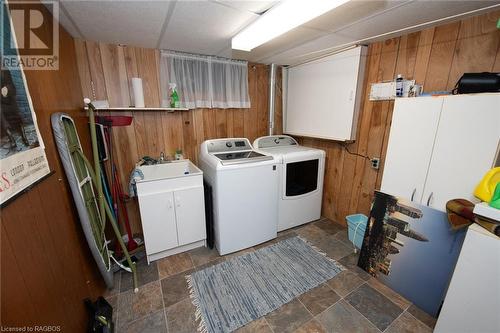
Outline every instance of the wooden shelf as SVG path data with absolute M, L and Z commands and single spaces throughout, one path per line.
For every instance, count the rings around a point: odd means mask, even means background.
M 190 109 L 186 108 L 179 108 L 157 107 L 106 107 L 104 108 L 96 108 L 96 111 L 111 112 L 123 112 L 138 111 L 142 111 L 146 112 L 151 111 L 164 111 L 168 112 L 183 111 L 187 111 Z

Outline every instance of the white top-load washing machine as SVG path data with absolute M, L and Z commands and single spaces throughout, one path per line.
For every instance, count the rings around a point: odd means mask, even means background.
M 284 135 L 277 135 L 257 138 L 252 145 L 260 152 L 273 155 L 277 160 L 278 164 L 279 186 L 279 206 L 278 231 L 288 229 L 320 218 L 321 212 L 322 196 L 326 154 L 323 150 L 301 146 L 297 142 L 294 138 Z
M 215 243 L 218 250 L 221 255 L 234 252 L 271 240 L 277 236 L 278 207 L 278 174 L 276 161 L 271 155 L 254 151 L 248 139 L 244 138 L 226 138 L 222 139 L 207 140 L 201 144 L 199 163 L 204 173 L 204 178 L 212 187 Z

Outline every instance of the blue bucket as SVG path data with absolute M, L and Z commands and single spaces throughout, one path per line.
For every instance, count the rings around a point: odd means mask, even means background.
M 348 238 L 354 245 L 357 249 L 361 249 L 365 232 L 365 230 L 367 225 L 368 217 L 363 214 L 354 214 L 352 215 L 346 216 L 347 223 L 348 227 Z

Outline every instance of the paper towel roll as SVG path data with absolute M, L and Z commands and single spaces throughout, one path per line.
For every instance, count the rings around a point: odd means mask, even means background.
M 144 100 L 143 90 L 142 79 L 140 78 L 133 78 L 131 79 L 132 85 L 133 94 L 134 102 L 134 106 L 137 107 L 145 107 Z

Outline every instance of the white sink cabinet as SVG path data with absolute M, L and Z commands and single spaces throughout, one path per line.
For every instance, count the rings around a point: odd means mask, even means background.
M 203 172 L 199 169 L 189 160 L 183 160 L 154 165 L 138 167 L 144 173 L 144 179 L 136 181 L 137 191 L 148 263 L 155 260 L 205 245 L 206 235 L 203 182 Z

